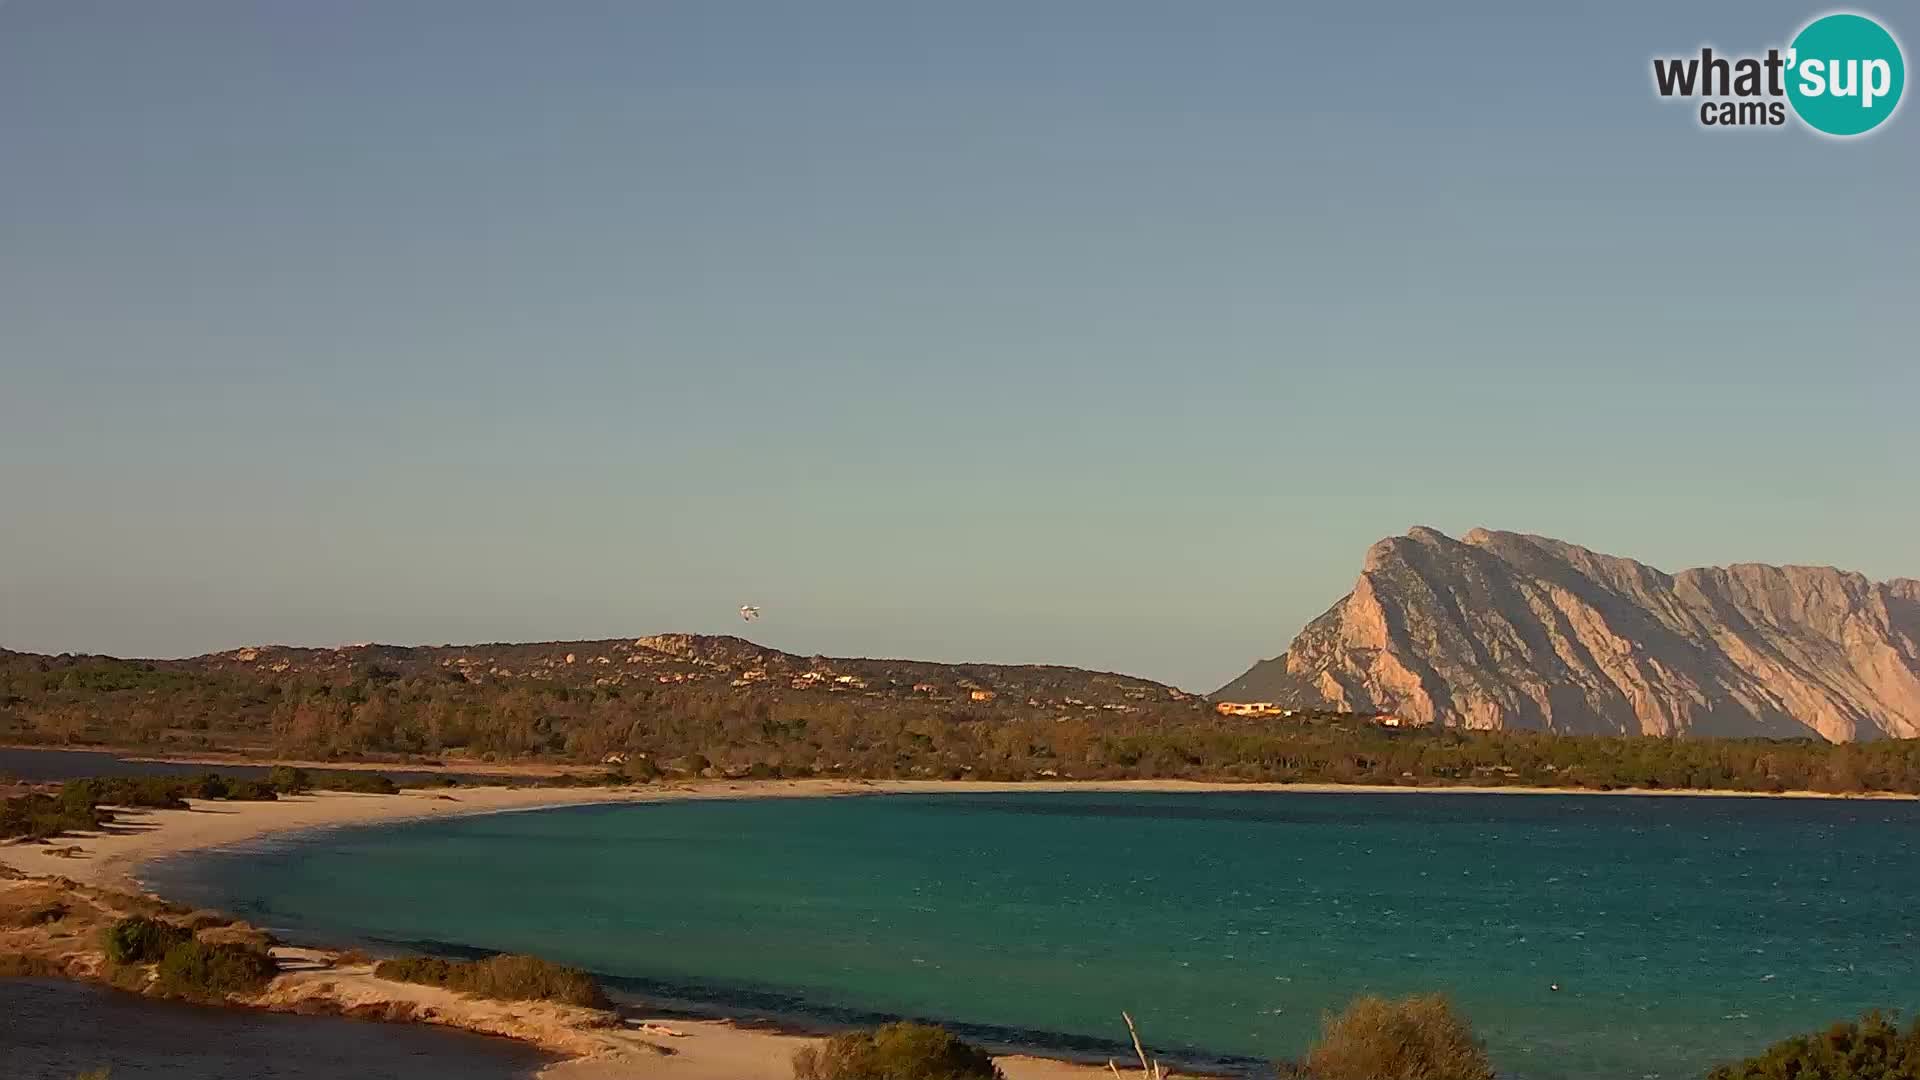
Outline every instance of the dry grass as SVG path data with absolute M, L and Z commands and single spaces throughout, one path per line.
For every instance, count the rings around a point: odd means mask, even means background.
M 53 882 L 77 896 L 86 898 L 102 909 L 117 915 L 137 914 L 152 917 L 169 916 L 178 917 L 191 915 L 194 910 L 184 905 L 164 901 L 152 896 L 96 886 L 83 885 L 66 878 L 53 878 Z
M 1492 1068 L 1468 1021 L 1458 1013 L 1445 995 L 1433 994 L 1390 1000 L 1371 995 L 1354 999 L 1342 1013 L 1325 1017 L 1319 1042 L 1310 1050 L 1304 1069 L 1294 1074 L 1316 1080 L 1493 1080 Z
M 44 956 L 24 953 L 0 953 L 0 978 L 45 978 L 63 976 L 66 972 L 65 966 Z
M 1004 1075 L 985 1050 L 961 1040 L 939 1027 L 909 1022 L 896 1022 L 871 1030 L 844 1033 L 797 1051 L 793 1058 L 793 1080 L 890 1080 L 909 1077 L 915 1080 L 1004 1080 Z
M 67 891 L 51 883 L 28 882 L 0 891 L 0 929 L 25 929 L 62 921 L 72 912 Z

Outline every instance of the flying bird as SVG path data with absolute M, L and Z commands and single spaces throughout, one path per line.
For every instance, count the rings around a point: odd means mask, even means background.
M 742 620 L 750 622 L 757 620 L 760 614 L 760 609 L 756 606 L 748 605 L 744 605 L 739 609 Z

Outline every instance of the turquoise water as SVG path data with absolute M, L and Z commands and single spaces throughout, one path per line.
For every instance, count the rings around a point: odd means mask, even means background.
M 1868 1007 L 1920 1007 L 1920 804 L 1746 799 L 1386 794 L 1035 794 L 691 802 L 569 809 L 330 832 L 160 868 L 157 884 L 302 935 L 536 953 L 620 977 L 642 992 L 724 1003 L 746 1012 L 843 1020 L 897 1014 L 957 1022 L 998 1043 L 1092 1050 L 1121 1033 L 1119 1011 L 1132 1010 L 1152 1046 L 1192 1058 L 1266 1059 L 1299 1055 L 1324 1012 L 1363 992 L 1449 991 L 1475 1020 L 1503 1074 L 1533 1080 L 1697 1077 L 1712 1063 Z

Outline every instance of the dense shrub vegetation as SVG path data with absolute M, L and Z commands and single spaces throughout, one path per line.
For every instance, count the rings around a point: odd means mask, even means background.
M 155 989 L 166 995 L 202 1000 L 219 1000 L 231 994 L 248 994 L 260 991 L 274 975 L 277 966 L 265 947 L 265 935 L 258 935 L 254 941 L 199 941 L 191 929 L 145 916 L 130 916 L 117 920 L 102 932 L 102 945 L 111 964 L 117 968 L 156 964 Z
M 1303 1066 L 1294 1068 L 1294 1075 L 1307 1080 L 1492 1080 L 1494 1074 L 1486 1055 L 1466 1019 L 1455 1011 L 1445 996 L 1435 994 L 1389 1000 L 1373 996 L 1358 997 L 1339 1014 L 1325 1017 L 1319 1041 L 1312 1047 Z
M 1838 1022 L 1824 1032 L 1788 1038 L 1747 1061 L 1720 1066 L 1710 1073 L 1708 1080 L 1910 1080 L 1920 1076 L 1920 1016 L 1902 1030 L 1894 1019 L 1872 1011 L 1859 1020 Z
M 187 792 L 190 796 L 208 800 L 247 801 L 275 801 L 279 793 L 267 782 L 260 780 L 223 777 L 210 771 L 190 781 L 186 785 Z
M 425 957 L 413 957 L 380 961 L 373 973 L 380 978 L 442 987 L 479 997 L 501 1000 L 536 1000 L 598 1008 L 610 1006 L 603 989 L 586 972 L 530 956 L 501 954 L 477 961 L 464 961 Z
M 281 794 L 293 795 L 305 793 L 312 790 L 312 779 L 308 771 L 302 768 L 286 765 L 275 765 L 269 771 L 266 782 Z
M 633 780 L 676 775 L 1033 778 L 1166 778 L 1347 783 L 1536 785 L 1596 789 L 1621 787 L 1920 792 L 1920 739 L 1837 745 L 1815 740 L 1560 736 L 1542 733 L 1390 730 L 1331 714 L 1269 719 L 1223 718 L 1195 700 L 1144 700 L 1118 713 L 1079 705 L 1060 715 L 1007 697 L 989 702 L 731 688 L 721 683 L 565 685 L 556 682 L 475 680 L 444 670 L 397 672 L 370 662 L 283 676 L 88 658 L 46 658 L 0 653 L 0 739 L 30 743 L 184 747 L 244 746 L 299 758 L 455 754 L 492 759 L 537 758 L 597 763 L 615 751 L 627 757 L 620 770 Z M 306 782 L 348 790 L 383 790 L 367 773 L 340 773 Z M 289 777 L 267 781 L 281 795 L 301 788 Z
M 182 809 L 186 807 L 185 796 L 189 787 L 188 781 L 178 777 L 99 777 L 71 780 L 60 789 L 60 800 L 74 806 L 96 806 L 104 804 L 128 807 Z
M 145 809 L 186 809 L 186 799 L 226 799 L 230 801 L 269 801 L 301 792 L 366 792 L 390 797 L 400 788 L 387 776 L 351 768 L 312 774 L 278 764 L 261 781 L 206 772 L 196 776 L 90 776 L 61 784 L 58 796 L 35 792 L 0 801 L 0 840 L 50 840 L 68 832 L 92 830 L 113 821 L 113 813 L 103 807 L 141 807 Z
M 398 791 L 398 785 L 386 775 L 362 770 L 323 770 L 307 775 L 304 770 L 293 770 L 305 776 L 303 790 L 351 792 L 377 794 L 393 794 Z
M 168 995 L 204 1000 L 217 1000 L 233 994 L 252 994 L 261 991 L 273 977 L 277 968 L 271 956 L 264 949 L 229 943 L 208 944 L 190 938 L 168 948 L 158 962 L 156 987 Z
M 158 963 L 174 947 L 194 940 L 192 931 L 145 916 L 130 916 L 116 921 L 104 931 L 103 947 L 110 962 L 117 965 Z
M 208 772 L 197 776 L 97 777 L 66 781 L 56 795 L 34 792 L 6 799 L 0 806 L 0 839 L 49 839 L 71 831 L 97 829 L 113 820 L 106 806 L 164 809 L 186 809 L 188 798 L 234 801 L 272 801 L 282 795 L 321 790 L 392 794 L 399 789 L 388 776 L 360 770 L 331 770 L 310 774 L 304 769 L 276 766 L 265 779 L 234 778 Z
M 842 1034 L 797 1052 L 793 1060 L 793 1080 L 1001 1080 L 1002 1074 L 986 1051 L 960 1040 L 942 1028 L 912 1023 L 893 1023 L 874 1030 Z
M 9 798 L 0 803 L 0 840 L 19 839 L 48 839 L 69 831 L 95 829 L 111 819 L 110 814 L 91 805 L 81 805 L 40 793 L 30 793 L 25 795 Z

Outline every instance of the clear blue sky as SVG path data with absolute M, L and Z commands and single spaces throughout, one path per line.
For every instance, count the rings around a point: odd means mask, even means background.
M 1266 655 L 1349 588 L 1368 543 L 1416 524 L 1540 531 L 1670 568 L 1742 560 L 1836 563 L 1879 577 L 1920 574 L 1914 467 L 1920 444 L 1920 113 L 1853 144 L 1787 131 L 1710 133 L 1650 90 L 1651 55 L 1779 45 L 1818 9 L 1770 2 L 1473 5 L 1059 2 L 561 3 L 0 0 L 0 646 L 175 656 L 251 643 L 448 642 L 739 630 L 738 604 L 764 606 L 753 637 L 798 652 L 1078 663 L 1209 689 Z M 1903 3 L 1881 11 L 1914 54 L 1920 15 Z

